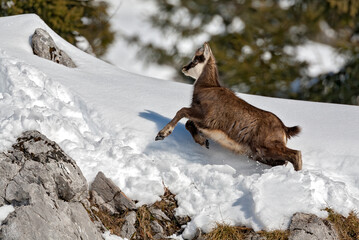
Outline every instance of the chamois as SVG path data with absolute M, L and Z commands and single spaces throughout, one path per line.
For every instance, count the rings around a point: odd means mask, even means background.
M 300 127 L 296 126 L 292 127 L 286 127 L 280 119 L 272 113 L 253 106 L 237 96 L 230 90 L 220 85 L 218 72 L 215 59 L 208 43 L 205 43 L 202 47 L 197 50 L 191 62 L 183 67 L 182 72 L 186 75 L 195 79 L 192 104 L 189 108 L 184 107 L 177 112 L 175 116 L 157 135 L 155 140 L 162 140 L 166 137 L 171 134 L 179 120 L 185 117 L 189 119 L 186 123 L 185 127 L 191 134 L 195 142 L 202 146 L 209 147 L 209 141 L 205 138 L 210 138 L 223 146 L 237 153 L 246 155 L 255 160 L 272 166 L 283 165 L 291 162 L 297 171 L 302 169 L 302 160 L 300 151 L 290 149 L 286 147 L 287 140 L 291 137 L 297 135 L 300 131 Z

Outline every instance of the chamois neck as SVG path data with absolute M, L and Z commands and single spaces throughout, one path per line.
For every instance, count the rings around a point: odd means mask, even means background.
M 215 60 L 213 56 L 211 56 L 208 60 L 203 70 L 203 71 L 195 83 L 195 87 L 219 87 L 220 85 L 218 78 L 219 80 L 219 78 L 217 66 Z

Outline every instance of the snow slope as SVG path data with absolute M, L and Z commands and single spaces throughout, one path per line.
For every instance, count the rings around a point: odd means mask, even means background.
M 217 221 L 237 225 L 245 225 L 256 229 L 286 229 L 293 213 L 300 211 L 325 216 L 324 208 L 329 207 L 345 215 L 351 210 L 359 211 L 359 150 L 358 146 L 359 124 L 359 107 L 353 106 L 317 103 L 279 99 L 239 94 L 244 99 L 256 106 L 274 112 L 287 126 L 300 125 L 303 130 L 300 136 L 289 141 L 289 147 L 301 150 L 303 157 L 303 171 L 295 172 L 291 165 L 271 168 L 230 152 L 211 142 L 209 151 L 194 143 L 184 126 L 185 120 L 181 121 L 171 136 L 160 142 L 153 141 L 156 134 L 175 114 L 181 107 L 190 105 L 192 86 L 184 84 L 150 78 L 126 72 L 82 52 L 63 40 L 34 14 L 0 18 L 0 108 L 0 151 L 6 150 L 23 130 L 37 129 L 56 142 L 77 162 L 88 180 L 92 181 L 98 171 L 102 171 L 109 177 L 131 198 L 139 200 L 139 205 L 156 201 L 163 192 L 164 185 L 177 195 L 179 206 L 177 214 L 191 216 L 192 220 L 186 227 L 182 237 L 191 238 L 198 227 L 208 232 Z M 46 29 L 60 48 L 66 51 L 78 66 L 73 70 L 33 55 L 29 39 L 37 27 Z

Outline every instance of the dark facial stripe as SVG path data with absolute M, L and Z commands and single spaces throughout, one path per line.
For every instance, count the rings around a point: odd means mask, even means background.
M 193 60 L 189 63 L 183 67 L 183 70 L 187 71 L 192 68 L 196 66 L 199 63 L 203 63 L 205 60 L 205 58 L 203 54 L 201 55 L 195 56 Z
M 204 62 L 205 60 L 205 58 L 203 54 L 202 55 L 196 56 L 195 59 L 200 63 Z
M 192 68 L 196 66 L 196 65 L 192 60 L 191 62 L 183 67 L 184 70 L 187 71 Z

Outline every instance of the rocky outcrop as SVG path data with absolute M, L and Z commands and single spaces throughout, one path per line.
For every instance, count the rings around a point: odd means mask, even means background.
M 174 195 L 167 189 L 165 189 L 165 194 L 161 196 L 161 200 L 149 206 L 146 205 L 136 208 L 135 202 L 129 198 L 108 178 L 101 172 L 99 172 L 91 186 L 91 197 L 90 201 L 92 205 L 92 209 L 94 213 L 111 232 L 124 238 L 131 239 L 165 239 L 169 236 L 180 233 L 182 229 L 181 226 L 187 223 L 191 219 L 188 217 L 180 217 L 175 215 L 175 210 L 178 206 Z
M 118 214 L 127 211 L 136 209 L 135 203 L 124 194 L 110 179 L 106 178 L 102 172 L 99 172 L 91 186 L 91 190 L 94 201 L 101 209 L 109 212 L 112 214 Z
M 88 196 L 88 185 L 81 171 L 74 161 L 64 153 L 57 144 L 38 132 L 34 131 L 24 132 L 10 151 L 0 154 L 0 206 L 7 204 L 11 204 L 15 207 L 15 211 L 10 214 L 2 223 L 0 227 L 0 239 L 90 239 L 102 239 L 101 233 L 97 229 L 89 217 L 82 203 L 86 203 Z
M 175 210 L 178 206 L 174 195 L 166 189 L 165 194 L 161 196 L 161 200 L 149 206 L 145 205 L 137 208 L 135 202 L 128 197 L 108 178 L 100 171 L 91 185 L 90 195 L 86 180 L 74 160 L 65 154 L 57 144 L 36 131 L 29 131 L 22 134 L 8 152 L 0 154 L 0 206 L 11 204 L 15 209 L 0 225 L 0 239 L 94 239 L 102 239 L 101 232 L 108 230 L 112 233 L 128 239 L 164 239 L 173 234 L 182 232 L 181 226 L 187 223 L 190 219 L 186 217 L 175 216 Z
M 32 42 L 32 46 L 34 54 L 38 56 L 69 67 L 74 68 L 76 67 L 75 63 L 72 60 L 65 52 L 57 47 L 54 41 L 50 35 L 46 30 L 39 28 L 37 28 L 34 33 L 31 40 Z
M 320 218 L 315 215 L 311 214 L 300 213 L 296 213 L 293 217 L 289 228 L 290 232 L 289 240 L 340 240 L 332 225 L 329 221 Z

